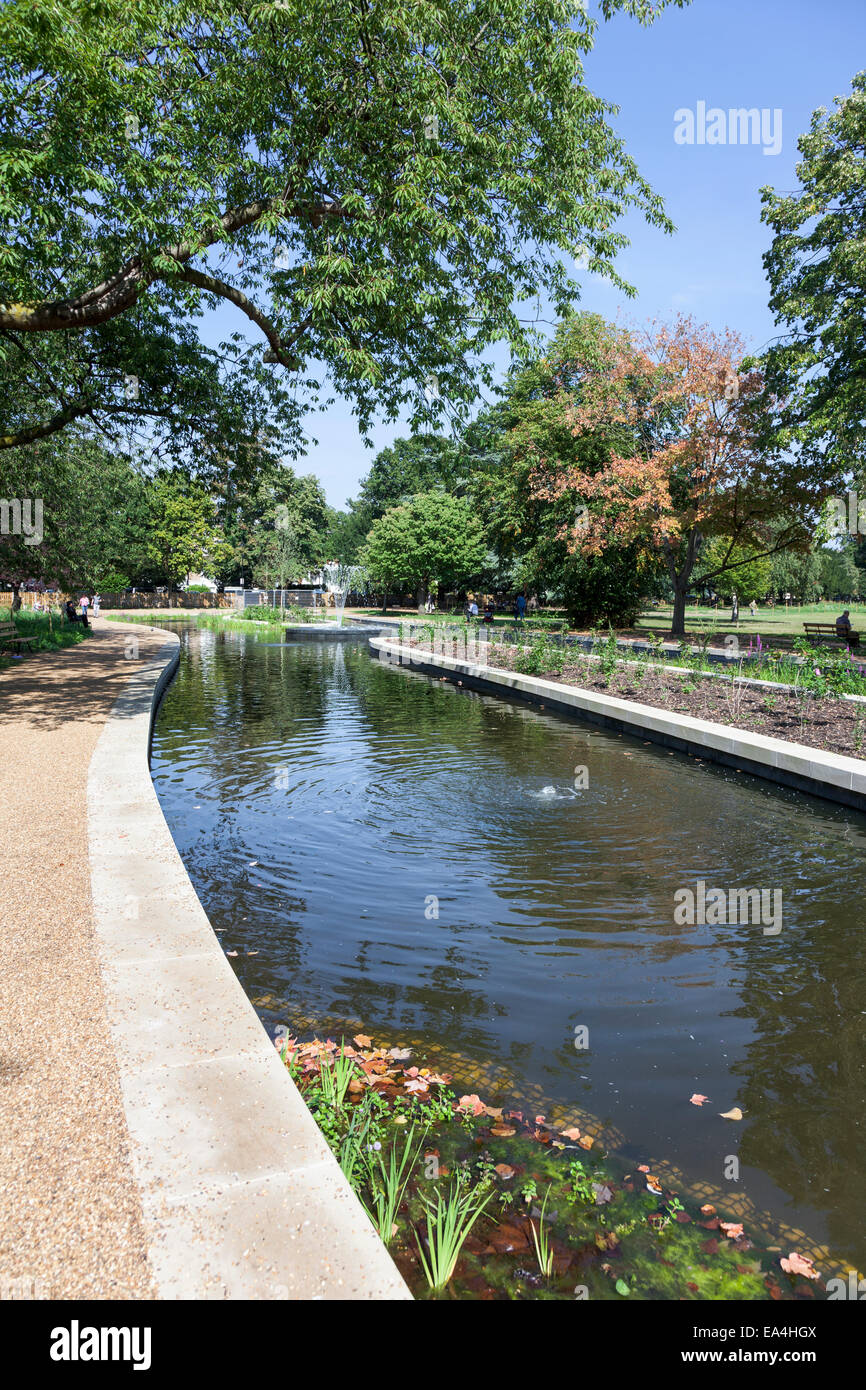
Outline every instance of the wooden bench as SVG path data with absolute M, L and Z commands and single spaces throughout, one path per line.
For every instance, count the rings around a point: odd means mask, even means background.
M 34 636 L 23 636 L 18 633 L 14 623 L 10 622 L 6 623 L 0 623 L 0 646 L 9 645 L 9 646 L 16 645 L 20 648 L 22 646 L 31 644 L 38 639 Z
M 803 627 L 807 634 L 812 634 L 823 637 L 832 637 L 855 646 L 859 644 L 859 633 L 853 630 L 845 634 L 839 632 L 835 624 L 817 623 L 804 622 Z

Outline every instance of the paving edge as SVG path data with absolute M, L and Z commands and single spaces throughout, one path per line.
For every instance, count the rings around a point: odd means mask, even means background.
M 636 736 L 725 765 L 866 812 L 866 761 L 860 760 L 761 735 L 580 688 L 426 652 L 370 636 L 370 647 L 381 660 L 409 667 L 421 673 L 459 677 L 466 685 L 487 693 L 518 698 Z
M 88 834 L 95 935 L 156 1290 L 161 1299 L 411 1299 L 411 1295 L 274 1048 L 224 954 L 193 887 L 162 813 L 149 770 L 149 748 L 156 708 L 179 663 L 179 636 L 150 627 L 168 639 L 156 657 L 136 668 L 113 707 L 91 759 L 88 778 Z

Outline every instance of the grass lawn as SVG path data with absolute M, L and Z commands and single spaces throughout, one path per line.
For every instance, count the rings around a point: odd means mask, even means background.
M 686 609 L 686 632 L 702 635 L 709 631 L 721 634 L 736 633 L 741 636 L 760 635 L 765 645 L 779 637 L 784 640 L 779 645 L 788 645 L 787 639 L 806 636 L 803 626 L 804 622 L 833 622 L 848 604 L 827 601 L 803 606 L 758 607 L 756 618 L 752 619 L 747 606 L 741 606 L 739 621 L 735 624 L 730 621 L 730 606 L 716 610 L 693 606 Z M 671 605 L 661 605 L 657 608 L 647 608 L 642 611 L 635 626 L 637 632 L 669 633 L 672 614 Z M 851 603 L 850 608 L 851 623 L 856 632 L 866 630 L 866 603 Z
M 21 637 L 36 637 L 37 641 L 21 649 L 23 660 L 28 652 L 62 649 L 83 641 L 90 633 L 79 624 L 71 625 L 57 609 L 51 613 L 38 613 L 23 609 L 13 616 L 9 608 L 0 608 L 0 623 L 13 622 Z M 16 663 L 17 659 L 10 648 L 0 648 L 0 669 L 4 669 Z

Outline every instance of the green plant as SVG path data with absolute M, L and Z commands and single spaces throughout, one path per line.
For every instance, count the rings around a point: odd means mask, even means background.
M 365 1164 L 369 1195 L 368 1199 L 361 1195 L 361 1199 L 383 1242 L 388 1245 L 396 1231 L 396 1215 L 403 1201 L 408 1183 L 422 1147 L 427 1130 L 426 1126 L 416 1147 L 415 1142 L 415 1129 L 414 1124 L 405 1135 L 402 1147 L 395 1141 L 390 1147 L 387 1165 L 382 1155 L 380 1140 L 368 1147 Z
M 344 1053 L 344 1044 L 342 1039 L 340 1049 L 334 1053 L 330 1065 L 322 1065 L 320 1076 L 321 1088 L 325 1104 L 335 1111 L 341 1110 L 344 1104 L 350 1083 L 356 1071 L 355 1061 Z
M 528 1178 L 522 1184 L 520 1190 L 523 1200 L 528 1204 L 538 1196 L 537 1185 L 534 1178 Z
M 571 1190 L 568 1195 L 570 1201 L 581 1201 L 588 1204 L 595 1204 L 595 1191 L 592 1181 L 586 1172 L 583 1164 L 578 1160 L 574 1160 L 569 1166 L 569 1177 L 571 1185 Z
M 548 1231 L 545 1225 L 545 1216 L 547 1204 L 552 1187 L 548 1186 L 539 1214 L 537 1230 L 531 1217 L 529 1223 L 537 1262 L 541 1273 L 545 1278 L 549 1278 L 553 1269 L 553 1249 L 550 1243 Z
M 494 1194 L 473 1189 L 461 1193 L 459 1186 L 452 1184 L 446 1197 L 438 1190 L 434 1201 L 424 1197 L 427 1254 L 417 1229 L 415 1233 L 422 1265 L 429 1287 L 436 1293 L 441 1292 L 451 1279 L 462 1248 L 473 1226 Z
M 607 686 L 609 685 L 618 667 L 621 657 L 618 641 L 615 633 L 611 628 L 605 641 L 600 644 L 598 652 L 599 664 Z

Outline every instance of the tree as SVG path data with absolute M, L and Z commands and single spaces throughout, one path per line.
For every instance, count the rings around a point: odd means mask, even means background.
M 680 317 L 672 327 L 656 326 L 641 333 L 611 326 L 587 343 L 583 361 L 576 365 L 575 401 L 566 411 L 574 434 L 591 439 L 613 431 L 625 442 L 594 470 L 578 460 L 563 466 L 558 458 L 539 456 L 531 485 L 537 497 L 556 499 L 567 492 L 581 497 L 583 508 L 571 527 L 570 547 L 592 556 L 640 539 L 663 558 L 674 593 L 672 634 L 685 634 L 685 605 L 691 579 L 705 541 L 716 534 L 728 537 L 728 548 L 716 565 L 703 571 L 702 581 L 709 582 L 749 561 L 733 559 L 736 546 L 748 547 L 751 559 L 809 541 L 825 491 L 820 471 L 798 468 L 763 448 L 764 383 L 759 369 L 739 370 L 744 358 L 744 343 L 728 329 L 722 336 Z M 782 512 L 791 517 L 791 525 L 773 535 L 770 523 Z
M 215 502 L 200 481 L 179 470 L 161 470 L 149 481 L 148 490 L 151 518 L 148 534 L 152 560 L 167 577 L 170 591 L 192 571 L 206 572 L 221 562 L 226 552 L 226 543 L 218 524 Z
M 105 577 L 113 573 L 130 574 L 146 564 L 149 512 L 144 481 L 126 455 L 114 452 L 92 439 L 73 432 L 40 441 L 24 449 L 9 450 L 3 457 L 2 486 L 4 497 L 26 505 L 30 537 L 22 526 L 0 533 L 0 569 L 9 580 L 34 580 L 50 586 L 106 588 Z
M 852 554 L 853 546 L 849 545 L 839 549 L 824 547 L 819 550 L 821 582 L 824 595 L 828 598 L 853 599 L 859 597 L 861 578 L 860 573 Z
M 778 599 L 782 600 L 787 592 L 796 600 L 808 603 L 820 598 L 823 591 L 820 556 L 813 548 L 805 551 L 784 551 L 774 554 L 771 558 L 771 575 L 772 587 Z
M 798 147 L 803 157 L 796 171 L 802 187 L 796 192 L 777 193 L 770 187 L 762 189 L 763 219 L 774 231 L 774 240 L 763 261 L 771 287 L 770 306 L 785 334 L 762 358 L 769 386 L 783 401 L 775 423 L 782 443 L 797 449 L 806 466 L 818 467 L 824 476 L 833 465 L 829 487 L 837 487 L 843 475 L 866 464 L 866 155 L 866 72 L 854 77 L 850 96 L 838 98 L 830 115 L 824 107 L 813 114 L 810 131 L 799 139 Z
M 467 430 L 464 443 L 473 472 L 473 489 L 489 536 L 503 564 L 510 566 L 509 586 L 542 592 L 565 606 L 573 626 L 588 626 L 600 621 L 620 626 L 633 624 L 643 598 L 657 586 L 659 562 L 640 539 L 589 555 L 572 543 L 585 511 L 579 491 L 564 485 L 552 493 L 536 486 L 540 470 L 563 475 L 568 468 L 597 473 L 627 438 L 614 423 L 576 436 L 568 419 L 585 362 L 597 351 L 596 340 L 608 331 L 598 315 L 578 314 L 561 323 L 544 353 L 513 370 L 502 391 L 502 399 Z
M 483 568 L 487 559 L 487 549 L 481 523 L 467 502 L 440 490 L 418 495 L 406 503 L 390 509 L 374 523 L 359 557 L 374 584 L 380 584 L 387 593 L 400 585 L 416 588 L 418 608 L 423 608 L 432 585 L 448 589 L 462 586 Z
M 250 564 L 254 583 L 264 582 L 265 587 L 272 587 L 272 581 L 276 579 L 282 588 L 290 578 L 299 578 L 309 570 L 318 568 L 327 560 L 326 545 L 329 511 L 321 483 L 314 475 L 295 476 L 291 469 L 284 466 L 276 477 L 268 504 L 258 515 L 255 538 L 249 549 Z
M 279 368 L 315 396 L 320 363 L 332 386 L 352 400 L 363 431 L 377 411 L 394 420 L 405 406 L 419 420 L 435 420 L 474 397 L 476 379 L 491 377 L 482 356 L 494 340 L 523 345 L 531 334 L 514 307 L 526 299 L 547 298 L 561 313 L 578 292 L 563 263 L 581 256 L 625 290 L 613 260 L 627 238 L 615 229 L 624 213 L 637 209 L 653 224 L 671 230 L 661 206 L 607 122 L 613 109 L 584 86 L 583 63 L 597 28 L 581 0 L 442 0 L 435 3 L 272 0 L 12 0 L 0 8 L 0 262 L 2 347 L 32 384 L 44 370 L 41 343 L 76 333 L 82 361 L 71 392 L 56 382 L 45 410 L 37 392 L 4 403 L 12 424 L 2 433 L 15 444 L 57 428 L 112 394 L 110 370 L 134 371 L 146 355 L 129 346 L 111 364 L 104 349 L 107 325 L 141 314 L 145 342 L 160 311 L 174 324 L 221 303 L 233 305 L 265 343 L 257 364 Z M 665 0 L 601 0 L 605 20 L 620 10 L 649 23 Z
M 723 598 L 728 599 L 736 592 L 739 603 L 746 604 L 764 599 L 772 587 L 772 575 L 771 560 L 766 555 L 755 557 L 747 546 L 737 545 L 731 546 L 730 537 L 717 536 L 710 539 L 703 547 L 698 568 L 714 574 L 713 582 L 705 581 L 702 575 L 695 578 L 695 587 L 715 589 Z M 726 556 L 730 562 L 729 567 L 724 565 Z

